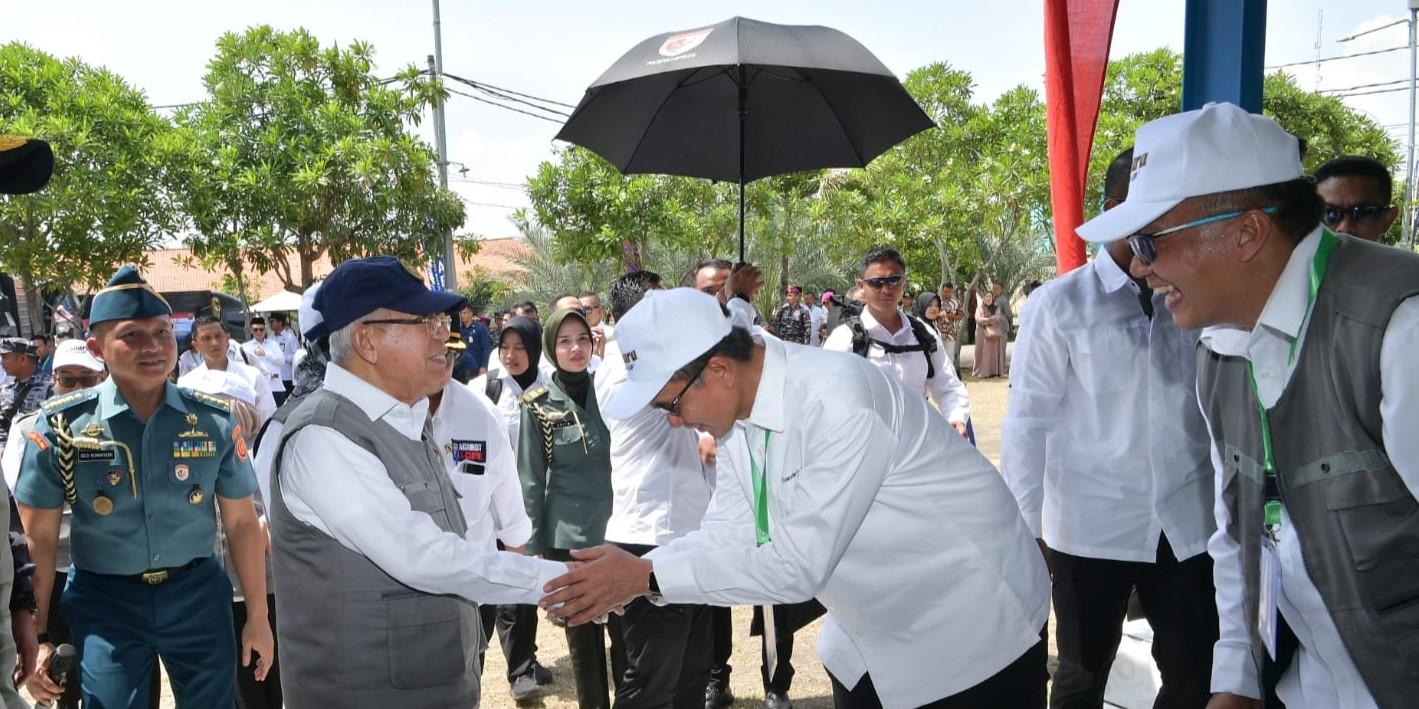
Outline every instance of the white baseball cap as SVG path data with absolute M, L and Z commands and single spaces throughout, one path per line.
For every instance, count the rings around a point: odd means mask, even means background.
M 690 363 L 718 344 L 731 330 L 730 322 L 717 298 L 692 288 L 683 287 L 669 290 L 650 291 L 617 322 L 615 332 L 627 372 L 627 381 L 605 402 L 600 402 L 602 412 L 614 419 L 629 418 L 644 409 L 678 369 Z
M 1270 118 L 1250 113 L 1231 103 L 1209 103 L 1200 109 L 1164 117 L 1142 125 L 1136 133 L 1128 196 L 1123 202 L 1077 228 L 1080 238 L 1093 242 L 1110 242 L 1132 235 L 1188 198 L 1290 181 L 1303 177 L 1297 139 Z
M 307 338 L 315 338 L 324 332 L 316 332 L 317 326 L 322 326 L 324 321 L 321 314 L 314 306 L 315 296 L 322 283 L 317 282 L 306 289 L 303 293 L 297 315 L 303 334 Z
M 84 340 L 71 339 L 62 341 L 56 346 L 52 366 L 55 370 L 64 366 L 80 366 L 93 371 L 100 372 L 104 371 L 104 364 L 97 359 L 90 353 Z

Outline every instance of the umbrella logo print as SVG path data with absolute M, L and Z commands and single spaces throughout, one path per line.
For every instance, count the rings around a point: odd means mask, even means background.
M 659 49 L 659 54 L 666 57 L 675 57 L 690 51 L 698 47 L 715 28 L 714 27 L 674 35 L 666 39 Z

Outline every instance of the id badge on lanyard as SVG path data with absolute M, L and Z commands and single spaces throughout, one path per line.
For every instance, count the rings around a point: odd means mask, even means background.
M 1259 604 L 1257 618 L 1257 629 L 1269 656 L 1272 660 L 1276 660 L 1276 652 L 1278 621 L 1278 608 L 1280 589 L 1280 565 L 1276 542 L 1269 536 L 1263 535 L 1261 539 L 1261 555 L 1259 589 Z

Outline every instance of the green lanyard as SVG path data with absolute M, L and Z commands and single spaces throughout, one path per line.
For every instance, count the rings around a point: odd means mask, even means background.
M 1311 265 L 1306 309 L 1302 324 L 1303 329 L 1309 319 L 1314 302 L 1328 266 L 1332 254 L 1338 243 L 1335 235 L 1324 228 L 1321 239 Z M 1272 438 L 1270 430 L 1268 412 L 1261 399 L 1252 363 L 1249 358 L 1246 365 L 1252 388 L 1260 424 L 1265 471 L 1268 481 L 1274 483 L 1276 477 Z M 1279 499 L 1267 499 L 1264 503 L 1264 525 L 1272 531 L 1280 526 L 1282 504 Z M 1288 355 L 1288 368 L 1294 361 L 1300 340 L 1300 332 L 1291 342 Z
M 768 500 L 767 467 L 768 450 L 770 438 L 770 431 L 765 430 L 764 441 L 764 464 L 761 468 L 746 440 L 751 468 L 752 485 L 753 484 L 756 539 L 758 545 L 762 545 L 771 541 L 769 533 Z

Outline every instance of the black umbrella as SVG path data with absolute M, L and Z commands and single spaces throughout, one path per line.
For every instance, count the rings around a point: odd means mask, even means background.
M 934 125 L 891 72 L 862 45 L 841 32 L 827 27 L 779 25 L 736 17 L 711 26 L 654 36 L 629 51 L 588 88 L 584 97 L 556 137 L 592 150 L 626 173 L 671 174 L 739 182 L 740 260 L 744 252 L 744 183 L 764 177 L 802 170 L 832 167 L 862 167 L 893 145 Z

